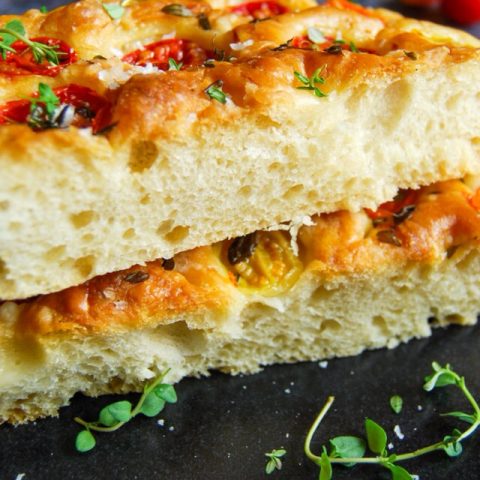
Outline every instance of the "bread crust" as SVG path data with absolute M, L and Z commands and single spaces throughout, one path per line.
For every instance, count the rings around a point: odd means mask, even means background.
M 156 0 L 134 1 L 120 21 L 110 19 L 98 0 L 83 0 L 44 15 L 32 10 L 21 17 L 30 35 L 51 35 L 65 40 L 79 53 L 80 61 L 63 69 L 56 78 L 34 76 L 0 77 L 0 103 L 32 95 L 41 80 L 53 88 L 72 83 L 90 87 L 112 103 L 111 130 L 103 135 L 92 135 L 88 129 L 53 129 L 34 133 L 27 125 L 2 125 L 0 131 L 2 178 L 0 182 L 0 298 L 8 301 L 64 289 L 103 274 L 260 229 L 307 215 L 344 209 L 355 211 L 388 200 L 399 187 L 413 187 L 480 171 L 478 138 L 480 93 L 474 80 L 480 68 L 479 41 L 455 30 L 406 19 L 383 9 L 365 14 L 328 5 L 282 15 L 252 24 L 228 11 L 213 10 L 205 3 L 188 3 L 191 9 L 212 17 L 212 30 L 202 30 L 195 17 L 177 17 L 160 12 L 167 3 Z M 112 46 L 122 54 L 131 51 L 137 42 L 148 43 L 170 33 L 174 27 L 177 36 L 194 41 L 206 49 L 218 48 L 237 57 L 235 63 L 216 61 L 214 68 L 194 67 L 185 70 L 149 73 L 152 69 L 129 65 L 112 55 Z M 319 24 L 326 35 L 342 34 L 347 42 L 354 41 L 360 53 L 344 50 L 338 55 L 302 48 L 273 48 Z M 298 89 L 301 85 L 294 72 L 310 77 L 318 68 L 322 69 L 324 99 Z M 207 96 L 206 88 L 221 81 L 228 100 L 225 105 Z M 347 134 L 362 124 L 372 125 L 359 136 Z M 231 46 L 250 41 L 254 44 L 238 49 Z M 416 61 L 404 54 L 415 50 Z M 192 189 L 192 172 L 197 176 Z M 1 17 L 1 23 L 14 17 Z M 448 84 L 448 96 L 442 97 Z

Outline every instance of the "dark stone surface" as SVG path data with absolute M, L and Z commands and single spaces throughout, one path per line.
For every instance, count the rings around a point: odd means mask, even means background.
M 319 431 L 314 444 L 316 449 L 330 437 L 341 434 L 361 434 L 364 417 L 369 416 L 384 425 L 395 448 L 402 452 L 436 441 L 451 431 L 459 422 L 439 417 L 438 413 L 466 407 L 459 394 L 450 388 L 428 395 L 421 388 L 422 379 L 432 360 L 452 363 L 468 380 L 475 394 L 480 397 L 480 350 L 480 328 L 453 328 L 439 331 L 429 340 L 415 341 L 391 351 L 385 350 L 367 353 L 358 357 L 330 361 L 326 370 L 313 363 L 269 367 L 261 374 L 245 377 L 230 377 L 215 373 L 210 379 L 188 379 L 178 384 L 179 404 L 168 407 L 159 417 L 165 419 L 165 427 L 158 426 L 155 419 L 139 418 L 114 434 L 97 436 L 98 446 L 93 452 L 82 455 L 75 452 L 73 446 L 78 426 L 71 421 L 76 414 L 91 420 L 111 398 L 89 399 L 77 395 L 71 407 L 62 409 L 60 419 L 49 419 L 25 426 L 0 428 L 0 480 L 14 480 L 17 474 L 25 473 L 25 480 L 152 479 L 191 480 L 195 479 L 224 480 L 262 479 L 265 461 L 263 453 L 282 446 L 288 450 L 283 469 L 271 477 L 296 480 L 318 478 L 316 468 L 305 459 L 302 449 L 303 439 L 311 422 L 328 395 L 335 394 L 338 399 Z M 465 451 L 459 459 L 452 460 L 439 453 L 404 464 L 411 472 L 420 475 L 421 480 L 437 480 L 457 478 L 476 480 L 480 479 L 479 434 L 465 442 Z M 334 479 L 370 480 L 388 478 L 378 467 L 358 467 L 353 470 L 335 468 Z M 63 1 L 39 1 L 0 0 L 0 13 L 18 11 L 44 4 L 50 7 Z M 388 402 L 392 393 L 404 397 L 405 407 L 399 416 L 392 414 Z M 400 442 L 391 431 L 396 423 L 400 426 L 406 438 Z M 384 5 L 393 7 L 397 2 L 385 1 Z M 418 15 L 419 11 L 407 10 L 410 15 Z
M 476 396 L 480 396 L 480 349 L 480 326 L 473 328 L 454 327 L 437 331 L 429 340 L 413 341 L 396 349 L 368 352 L 353 358 L 331 360 L 325 370 L 313 363 L 269 367 L 259 374 L 242 377 L 232 377 L 216 373 L 209 379 L 186 379 L 177 386 L 179 402 L 166 408 L 158 417 L 165 419 L 165 426 L 159 426 L 154 419 L 138 418 L 115 433 L 98 435 L 96 449 L 86 455 L 74 452 L 74 439 L 79 427 L 71 420 L 77 415 L 93 420 L 101 407 L 117 396 L 92 399 L 76 396 L 71 407 L 62 409 L 60 418 L 42 420 L 33 425 L 0 428 L 0 479 L 14 480 L 19 473 L 26 473 L 25 480 L 80 480 L 91 479 L 144 480 L 168 478 L 174 480 L 249 480 L 265 478 L 263 453 L 282 446 L 288 450 L 283 469 L 270 477 L 295 480 L 319 478 L 316 469 L 303 455 L 302 444 L 309 426 L 328 395 L 335 395 L 337 400 L 318 432 L 314 442 L 314 452 L 329 438 L 342 434 L 362 435 L 363 420 L 367 416 L 382 424 L 398 452 L 405 452 L 439 440 L 462 422 L 439 417 L 439 413 L 468 407 L 457 390 L 450 387 L 428 394 L 421 389 L 423 376 L 429 372 L 431 361 L 449 362 L 463 375 Z M 423 480 L 457 479 L 476 480 L 480 478 L 479 433 L 464 443 L 463 456 L 453 460 L 438 452 L 403 465 Z M 349 470 L 335 466 L 335 480 L 371 480 L 388 478 L 379 467 L 364 466 Z M 402 396 L 405 403 L 400 415 L 393 414 L 388 401 L 394 393 Z M 394 435 L 393 428 L 397 423 L 406 437 L 402 442 Z M 133 402 L 139 396 L 131 395 Z

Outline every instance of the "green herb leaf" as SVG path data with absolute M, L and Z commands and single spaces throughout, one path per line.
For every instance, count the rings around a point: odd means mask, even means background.
M 449 365 L 446 365 L 446 367 L 441 367 L 437 362 L 433 362 L 432 367 L 435 372 L 425 378 L 425 383 L 423 387 L 426 391 L 430 391 L 434 389 L 434 388 L 457 384 L 458 377 L 455 373 L 450 370 Z
M 332 451 L 331 456 L 339 457 L 343 458 L 354 457 L 358 458 L 364 456 L 366 451 L 366 443 L 364 439 L 358 437 L 352 436 L 339 436 L 329 440 L 332 447 Z M 348 464 L 348 466 L 352 466 L 355 464 Z
M 319 480 L 331 480 L 333 475 L 331 462 L 326 452 L 324 450 L 321 455 Z
M 160 10 L 163 12 L 167 14 L 183 17 L 193 17 L 194 15 L 192 11 L 184 5 L 180 4 L 170 4 L 165 6 Z
M 390 398 L 390 405 L 392 409 L 396 414 L 400 413 L 403 407 L 403 399 L 399 395 L 395 395 Z
M 39 11 L 43 14 L 47 14 L 48 12 L 48 10 L 46 6 L 44 5 L 42 5 L 39 10 L 41 10 Z
M 446 436 L 444 439 L 445 444 L 443 447 L 443 449 L 448 456 L 451 457 L 455 457 L 460 456 L 463 450 L 462 444 L 455 439 L 450 436 Z
M 102 5 L 107 14 L 109 15 L 111 19 L 116 20 L 120 19 L 124 15 L 125 11 L 124 7 L 120 4 L 112 3 L 103 3 Z
M 140 410 L 140 413 L 148 417 L 154 417 L 160 413 L 163 409 L 165 405 L 165 401 L 157 396 L 154 392 L 150 392 L 145 398 Z
M 294 75 L 303 85 L 295 88 L 302 90 L 308 90 L 313 91 L 314 95 L 321 97 L 326 97 L 327 95 L 320 90 L 316 85 L 325 83 L 325 79 L 321 75 L 321 74 L 325 67 L 320 67 L 315 70 L 310 78 L 307 77 L 298 71 L 294 71 Z
M 286 453 L 286 449 L 275 449 L 270 452 L 265 454 L 268 459 L 265 468 L 265 472 L 270 475 L 276 469 L 281 471 L 282 465 L 281 459 Z
M 317 28 L 312 26 L 307 28 L 307 36 L 310 41 L 317 44 L 323 43 L 327 40 L 322 32 L 322 31 Z
M 359 51 L 354 42 L 352 41 L 349 42 L 350 50 L 354 53 L 359 53 Z
M 168 59 L 169 69 L 167 70 L 172 71 L 180 71 L 183 65 L 183 62 L 179 62 L 177 63 L 174 58 L 170 58 Z
M 50 117 L 52 116 L 56 109 L 60 104 L 60 100 L 53 91 L 49 85 L 43 83 L 39 83 L 37 97 L 29 99 L 31 103 L 30 108 L 30 112 L 32 113 L 36 110 L 38 103 L 44 104 L 44 108 L 46 113 Z
M 397 465 L 395 465 L 391 463 L 387 463 L 386 462 L 385 467 L 389 469 L 392 474 L 392 480 L 412 480 L 412 477 L 407 470 Z
M 131 414 L 132 404 L 128 401 L 118 401 L 107 406 L 102 409 L 99 416 L 99 422 L 106 426 L 110 427 L 118 423 L 125 422 L 131 419 Z
M 175 389 L 173 385 L 167 384 L 161 384 L 156 387 L 155 386 L 154 392 L 157 396 L 165 401 L 165 402 L 170 403 L 176 403 L 177 401 L 177 395 Z
M 462 412 L 454 411 L 455 412 L 450 412 L 442 414 L 440 415 L 443 416 L 449 416 L 454 417 L 471 425 L 475 423 L 476 419 L 477 418 L 473 415 Z
M 367 418 L 365 421 L 365 426 L 367 438 L 368 447 L 372 452 L 383 456 L 384 454 L 387 443 L 387 435 L 384 429 L 378 424 L 372 420 Z
M 215 100 L 223 104 L 226 104 L 227 100 L 227 96 L 223 90 L 222 91 L 223 86 L 223 82 L 222 80 L 218 80 L 205 89 L 205 92 L 210 98 Z
M 77 434 L 75 442 L 75 446 L 76 450 L 83 453 L 91 450 L 95 447 L 96 443 L 95 437 L 93 435 L 89 430 L 83 430 Z

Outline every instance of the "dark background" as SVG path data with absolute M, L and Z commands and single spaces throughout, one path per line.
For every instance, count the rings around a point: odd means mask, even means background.
M 309 426 L 328 395 L 334 394 L 338 400 L 320 428 L 314 444 L 314 452 L 331 437 L 343 434 L 362 435 L 363 418 L 370 417 L 385 426 L 396 452 L 404 452 L 438 441 L 460 423 L 453 420 L 439 417 L 439 413 L 468 407 L 454 388 L 449 388 L 427 395 L 421 388 L 423 376 L 429 372 L 431 361 L 449 362 L 466 376 L 474 394 L 480 397 L 480 326 L 473 328 L 454 327 L 437 331 L 431 339 L 411 342 L 396 349 L 371 352 L 352 358 L 331 360 L 325 370 L 313 363 L 269 367 L 259 375 L 231 377 L 216 373 L 208 379 L 187 379 L 178 384 L 179 403 L 168 407 L 158 417 L 165 419 L 165 426 L 159 426 L 154 419 L 138 418 L 113 434 L 97 435 L 97 449 L 87 454 L 77 454 L 73 448 L 75 436 L 80 429 L 72 420 L 75 415 L 94 420 L 101 407 L 117 397 L 90 399 L 77 395 L 70 407 L 62 409 L 60 417 L 18 427 L 0 426 L 0 480 L 15 480 L 18 474 L 25 473 L 24 480 L 147 479 L 190 480 L 196 479 L 219 480 L 264 479 L 265 452 L 282 446 L 288 450 L 282 471 L 272 474 L 271 479 L 317 479 L 318 471 L 303 455 L 303 441 Z M 480 479 L 480 433 L 464 443 L 464 454 L 453 461 L 440 452 L 403 464 L 412 473 L 424 480 L 459 479 L 476 480 Z M 335 466 L 334 479 L 370 480 L 390 478 L 378 467 L 363 466 L 350 470 Z M 59 5 L 63 0 L 29 2 L 16 0 L 0 0 L 0 13 L 21 12 L 31 7 Z M 394 394 L 402 395 L 405 403 L 402 413 L 396 416 L 389 408 L 389 398 Z M 402 9 L 408 15 L 433 17 L 438 21 L 445 21 L 439 15 L 412 9 Z M 399 8 L 398 1 L 371 1 L 364 3 Z M 406 438 L 401 442 L 391 431 L 397 423 Z M 129 400 L 136 401 L 137 395 L 131 395 Z

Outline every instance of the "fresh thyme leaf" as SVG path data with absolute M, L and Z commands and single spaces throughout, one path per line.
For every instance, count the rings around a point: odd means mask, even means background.
M 417 54 L 415 52 L 411 51 L 405 51 L 404 49 L 404 52 L 405 56 L 406 56 L 412 60 L 417 60 L 418 58 Z
M 176 403 L 177 401 L 177 395 L 175 390 L 173 386 L 169 384 L 161 384 L 156 387 L 153 391 L 157 396 L 163 400 L 168 403 Z
M 325 79 L 321 75 L 325 67 L 325 65 L 315 70 L 310 78 L 297 71 L 294 71 L 294 75 L 303 85 L 295 88 L 302 90 L 306 90 L 313 91 L 314 95 L 318 97 L 326 97 L 327 95 L 320 90 L 317 86 L 317 84 L 325 84 Z
M 457 418 L 462 421 L 472 425 L 474 424 L 476 419 L 474 415 L 468 414 L 463 412 L 453 411 L 455 412 L 450 412 L 442 414 L 439 415 L 444 416 L 449 416 Z
M 213 99 L 219 102 L 219 103 L 226 104 L 227 100 L 227 96 L 223 90 L 222 91 L 223 86 L 223 82 L 222 80 L 218 80 L 209 86 L 204 90 L 207 95 L 208 96 L 212 99 Z
M 286 454 L 286 449 L 275 449 L 270 452 L 264 454 L 268 459 L 265 468 L 265 473 L 270 474 L 277 470 L 281 470 L 282 466 L 282 462 L 281 458 Z
M 320 460 L 319 467 L 320 465 L 320 471 L 319 480 L 331 480 L 333 475 L 332 467 L 330 459 L 327 454 L 325 450 L 324 450 L 321 455 Z
M 30 99 L 31 105 L 31 113 L 39 102 L 44 104 L 46 112 L 50 116 L 55 112 L 56 107 L 60 105 L 60 100 L 53 91 L 49 85 L 43 83 L 39 83 L 38 90 L 38 97 Z
M 139 412 L 148 417 L 154 417 L 160 413 L 163 409 L 165 405 L 165 401 L 159 398 L 153 391 L 146 396 L 143 404 Z
M 352 436 L 339 436 L 329 440 L 332 447 L 332 453 L 336 456 L 343 458 L 350 457 L 364 457 L 366 450 L 366 443 L 364 439 L 358 437 Z
M 167 70 L 172 71 L 180 71 L 183 65 L 183 62 L 179 62 L 177 63 L 174 58 L 170 58 L 168 59 L 169 69 Z
M 350 50 L 354 53 L 359 53 L 359 51 L 354 42 L 352 41 L 349 42 Z
M 336 55 L 341 55 L 343 52 L 342 46 L 338 44 L 334 44 L 323 50 L 326 53 Z
M 75 443 L 75 447 L 77 451 L 82 452 L 86 452 L 91 450 L 95 447 L 96 443 L 95 437 L 93 435 L 89 430 L 86 429 L 79 432 L 76 437 Z
M 453 437 L 448 436 L 444 438 L 445 446 L 444 444 L 443 449 L 448 456 L 451 457 L 456 457 L 462 454 L 463 448 L 460 442 L 452 440 L 450 439 Z
M 387 435 L 384 429 L 378 424 L 372 420 L 367 418 L 365 421 L 365 426 L 367 438 L 368 447 L 372 452 L 380 455 L 384 455 L 387 443 Z
M 165 6 L 160 10 L 163 12 L 167 14 L 183 17 L 193 17 L 194 15 L 192 11 L 188 8 L 185 6 L 181 4 L 170 4 Z
M 386 462 L 385 467 L 389 469 L 392 474 L 392 480 L 412 480 L 412 476 L 410 475 L 408 471 L 401 467 L 392 463 L 387 463 Z
M 116 20 L 120 19 L 124 15 L 125 11 L 124 7 L 120 4 L 112 3 L 102 3 L 102 5 L 107 14 L 109 15 L 111 19 Z
M 47 14 L 48 12 L 48 10 L 46 6 L 44 5 L 42 5 L 39 10 L 41 10 L 39 11 L 43 14 Z
M 99 422 L 105 426 L 110 427 L 118 423 L 123 422 L 127 422 L 131 417 L 131 412 L 132 404 L 128 401 L 118 401 L 107 406 L 102 409 L 99 415 Z
M 457 379 L 455 374 L 450 370 L 449 365 L 446 365 L 446 367 L 442 367 L 437 363 L 435 361 L 432 365 L 433 371 L 435 372 L 425 378 L 425 383 L 423 387 L 426 391 L 430 391 L 438 387 L 443 387 L 449 385 L 453 385 L 457 383 Z
M 403 407 L 403 398 L 398 395 L 393 395 L 390 399 L 390 405 L 392 409 L 396 414 L 400 413 Z
M 317 28 L 312 26 L 307 28 L 307 36 L 309 40 L 313 43 L 323 43 L 327 40 L 322 32 L 322 31 Z
M 341 39 L 336 39 L 332 42 L 337 45 L 342 45 L 346 44 L 345 40 Z

